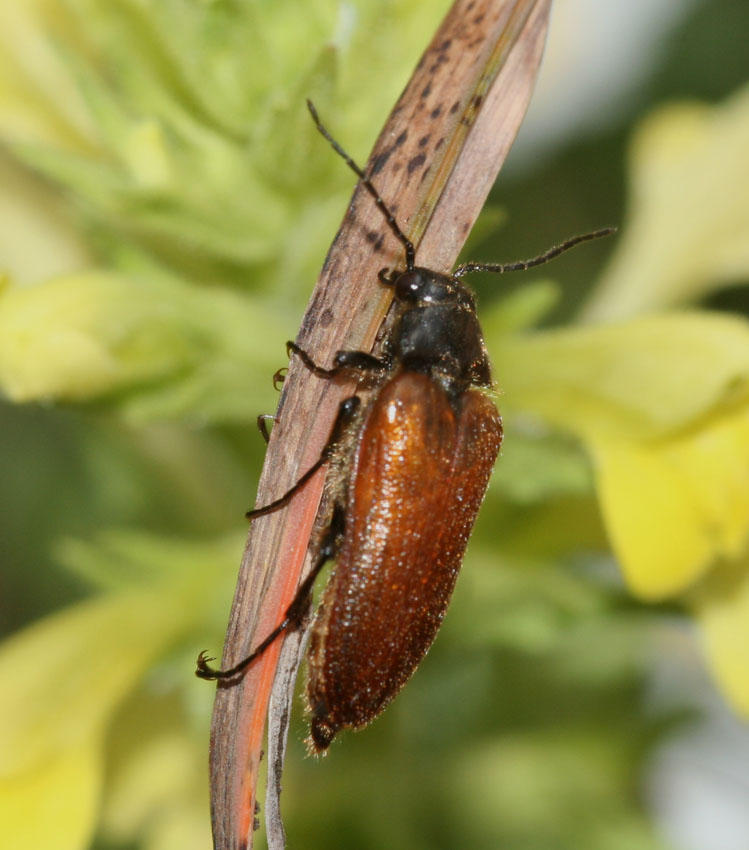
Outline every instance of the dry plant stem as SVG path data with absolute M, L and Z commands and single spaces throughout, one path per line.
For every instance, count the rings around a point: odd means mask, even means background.
M 366 167 L 378 189 L 417 248 L 417 263 L 443 272 L 452 266 L 479 212 L 525 113 L 541 56 L 551 0 L 458 0 L 448 13 L 389 118 Z M 329 253 L 296 340 L 319 364 L 328 365 L 337 349 L 371 350 L 389 304 L 390 294 L 377 280 L 378 269 L 403 265 L 403 252 L 367 193 L 359 186 Z M 255 520 L 245 549 L 227 632 L 222 667 L 234 665 L 281 620 L 310 561 L 306 554 L 324 482 L 324 468 L 284 509 Z M 240 681 L 218 683 L 211 733 L 211 796 L 215 850 L 246 850 L 251 847 L 256 788 L 267 707 L 281 648 L 280 639 L 251 667 Z M 315 379 L 292 357 L 258 490 L 258 506 L 274 500 L 316 461 L 327 438 L 340 400 L 353 391 L 352 383 Z M 290 687 L 287 669 L 285 677 L 286 705 Z

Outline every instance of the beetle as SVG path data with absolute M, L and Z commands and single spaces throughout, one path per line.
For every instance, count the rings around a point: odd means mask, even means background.
M 247 514 L 249 520 L 283 507 L 323 464 L 331 464 L 331 519 L 317 546 L 317 558 L 280 623 L 244 660 L 225 670 L 212 669 L 204 652 L 199 656 L 196 674 L 203 679 L 230 679 L 238 676 L 287 629 L 299 627 L 308 612 L 313 582 L 327 561 L 336 560 L 312 623 L 309 643 L 306 699 L 310 722 L 310 750 L 324 754 L 339 730 L 362 728 L 378 716 L 409 679 L 434 640 L 449 603 L 467 543 L 501 446 L 503 433 L 501 416 L 487 393 L 493 388 L 491 369 L 472 293 L 460 278 L 476 270 L 501 273 L 539 266 L 579 243 L 613 233 L 613 227 L 574 237 L 531 260 L 508 264 L 466 263 L 447 275 L 415 264 L 415 250 L 369 178 L 324 127 L 311 101 L 306 102 L 318 130 L 359 178 L 404 249 L 405 268 L 379 271 L 379 281 L 393 291 L 396 315 L 379 357 L 364 351 L 339 350 L 330 369 L 320 366 L 294 342 L 287 343 L 287 353 L 297 355 L 312 374 L 327 380 L 351 372 L 370 379 L 372 391 L 365 402 L 357 394 L 342 401 L 330 437 L 316 463 L 280 498 Z

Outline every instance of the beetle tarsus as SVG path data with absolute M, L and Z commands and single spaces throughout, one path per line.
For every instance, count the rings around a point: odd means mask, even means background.
M 287 345 L 287 352 L 290 357 L 292 353 L 297 355 L 308 370 L 319 377 L 328 379 L 334 377 L 338 374 L 339 369 L 335 368 L 327 369 L 316 364 L 310 355 L 294 342 L 288 340 Z
M 276 424 L 277 420 L 275 416 L 271 414 L 261 414 L 256 418 L 257 426 L 267 446 L 269 442 L 270 436 L 267 426 L 267 421 L 269 420 Z
M 284 383 L 288 369 L 288 367 L 283 367 L 275 371 L 272 380 L 274 389 L 277 391 L 280 391 L 280 385 Z
M 205 680 L 233 679 L 243 674 L 256 659 L 260 657 L 271 644 L 286 631 L 300 628 L 309 612 L 312 590 L 315 580 L 328 560 L 334 558 L 340 545 L 343 528 L 344 515 L 341 506 L 335 505 L 333 516 L 320 544 L 318 558 L 310 572 L 299 586 L 293 599 L 287 608 L 283 619 L 249 655 L 233 666 L 224 670 L 212 668 L 209 663 L 216 659 L 208 656 L 206 650 L 200 653 L 197 660 L 196 676 Z
M 221 673 L 210 666 L 210 662 L 215 660 L 215 658 L 208 655 L 207 651 L 202 651 L 199 655 L 197 661 L 196 676 L 205 680 L 212 680 L 216 678 L 216 672 Z

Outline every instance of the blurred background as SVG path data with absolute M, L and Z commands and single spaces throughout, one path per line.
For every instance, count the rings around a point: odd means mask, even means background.
M 198 650 L 219 654 L 264 448 L 253 419 L 278 403 L 269 378 L 284 362 L 284 340 L 294 337 L 312 286 L 353 187 L 348 172 L 310 128 L 303 98 L 313 95 L 338 139 L 362 160 L 448 4 L 408 2 L 246 2 L 37 0 L 0 11 L 0 281 L 0 477 L 2 729 L 0 799 L 5 847 L 179 850 L 210 846 L 206 755 L 213 689 L 192 676 Z M 749 737 L 740 699 L 714 682 L 688 593 L 633 595 L 618 570 L 585 441 L 514 406 L 507 387 L 508 435 L 442 634 L 404 693 L 369 730 L 342 737 L 324 761 L 305 757 L 302 701 L 291 731 L 282 801 L 290 847 L 516 850 L 744 850 L 749 847 Z M 644 235 L 630 237 L 647 200 L 643 127 L 658 110 L 687 102 L 713 109 L 719 140 L 732 134 L 729 104 L 746 101 L 749 6 L 740 0 L 557 0 L 539 82 L 529 114 L 464 255 L 476 260 L 511 261 L 534 255 L 570 235 L 615 223 L 622 235 L 574 251 L 530 278 L 474 281 L 489 326 L 553 331 L 675 309 L 717 310 L 745 320 L 749 303 L 749 258 L 737 248 L 688 260 L 706 270 L 697 282 L 670 272 L 698 242 L 684 195 L 663 193 Z M 721 163 L 734 171 L 700 207 L 705 219 L 749 246 L 749 175 L 745 147 Z M 691 144 L 671 130 L 675 161 Z M 498 330 L 495 378 L 504 387 Z M 660 144 L 659 174 L 673 162 Z M 738 644 L 735 663 L 747 667 L 746 646 Z M 684 529 L 664 525 L 662 537 L 678 537 Z

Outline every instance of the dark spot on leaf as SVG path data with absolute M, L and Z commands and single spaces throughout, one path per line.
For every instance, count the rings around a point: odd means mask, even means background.
M 485 18 L 485 14 L 481 13 L 474 17 L 473 22 L 476 25 L 480 25 L 484 19 Z
M 430 94 L 432 89 L 431 85 L 431 81 L 427 83 L 427 84 L 424 88 L 421 93 L 421 97 L 422 99 L 426 99 L 429 95 Z
M 330 326 L 334 319 L 334 313 L 330 308 L 326 308 L 320 316 L 318 323 L 322 328 L 326 328 Z
M 408 133 L 405 129 L 397 138 L 395 141 L 394 147 L 399 147 L 406 141 Z
M 309 309 L 306 313 L 301 322 L 300 329 L 300 337 L 306 337 L 311 332 L 313 325 L 313 316 L 318 315 L 318 311 L 321 311 L 318 297 L 313 293 Z
M 422 166 L 426 160 L 426 155 L 422 153 L 415 156 L 410 160 L 409 160 L 407 168 L 409 175 Z
M 441 115 L 442 111 L 442 105 L 440 105 L 431 111 L 430 115 L 432 119 L 436 119 Z
M 460 108 L 460 101 L 456 101 L 453 105 L 450 110 L 450 114 L 453 114 L 457 112 Z
M 420 147 L 425 147 L 428 143 L 429 139 L 431 138 L 431 134 L 427 134 L 420 139 L 418 143 L 419 148 Z
M 436 74 L 442 64 L 449 62 L 449 55 L 442 53 L 437 55 L 435 60 L 428 70 L 428 73 L 432 75 Z
M 370 175 L 377 175 L 384 167 L 391 155 L 393 149 L 387 149 L 377 156 L 374 160 L 372 164 Z

